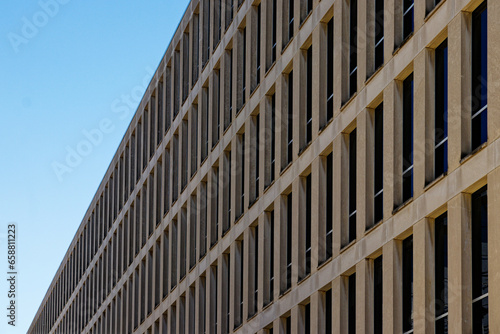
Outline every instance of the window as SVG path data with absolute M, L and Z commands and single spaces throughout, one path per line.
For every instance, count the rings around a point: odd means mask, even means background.
M 471 132 L 472 146 L 472 150 L 480 146 L 487 141 L 487 12 L 486 1 L 472 13 L 472 88 L 472 121 L 472 128 Z
M 202 5 L 203 15 L 203 31 L 202 46 L 203 44 L 202 51 L 202 67 L 204 67 L 208 61 L 210 57 L 210 4 L 211 0 L 204 0 Z
M 234 4 L 234 0 L 226 0 L 225 3 L 226 4 L 225 9 L 225 28 L 227 29 L 231 23 L 233 18 L 233 12 Z
M 222 327 L 223 333 L 228 334 L 230 331 L 229 322 L 230 324 L 230 284 L 224 284 L 223 287 L 224 287 L 222 299 Z M 230 282 L 230 254 L 228 253 L 223 255 L 223 262 L 224 262 L 222 282 Z
M 356 239 L 356 188 L 357 179 L 356 175 L 357 170 L 356 155 L 356 142 L 357 138 L 356 133 L 356 128 L 349 135 L 349 143 L 348 141 L 349 149 L 349 205 L 348 228 L 348 242 L 350 243 Z
M 356 334 L 356 273 L 354 273 L 348 277 L 348 334 Z
M 311 310 L 310 303 L 309 303 L 304 306 L 304 326 L 303 331 L 302 333 L 306 334 L 310 334 L 311 332 Z
M 197 241 L 197 223 L 198 225 L 197 218 L 198 220 L 197 214 L 198 210 L 197 209 L 197 198 L 196 194 L 191 195 L 190 208 L 190 213 L 189 224 L 190 230 L 189 232 L 190 236 L 189 240 L 190 262 L 190 269 L 196 265 Z
M 447 143 L 448 137 L 447 121 L 448 111 L 448 52 L 447 39 L 435 50 L 435 129 L 434 172 L 435 178 L 443 174 L 447 171 L 447 155 L 448 147 Z
M 237 201 L 237 213 L 235 216 L 235 220 L 238 220 L 242 216 L 244 212 L 245 192 L 245 135 L 244 133 L 238 136 L 239 142 L 239 154 L 238 158 L 239 172 L 239 204 Z
M 178 50 L 179 46 L 178 46 L 176 50 L 174 52 L 174 80 L 173 86 L 174 115 L 173 114 L 174 120 L 179 112 L 180 106 L 180 96 L 181 98 L 180 91 L 180 51 Z
M 207 197 L 207 183 L 203 180 L 200 184 L 200 191 L 199 195 L 200 199 L 200 204 L 201 208 L 199 210 L 200 219 L 199 217 L 200 235 L 200 249 L 199 258 L 201 259 L 206 254 L 207 244 L 207 219 L 208 209 L 207 204 L 208 206 Z
M 326 259 L 331 258 L 333 253 L 333 152 L 327 156 L 326 161 L 327 165 L 326 172 L 326 208 Z
M 357 0 L 351 0 L 350 5 L 349 40 L 349 97 L 353 96 L 357 89 Z
M 198 79 L 199 73 L 199 15 L 195 13 L 193 15 L 192 26 L 193 24 L 192 51 L 192 86 L 194 86 Z
M 232 49 L 226 51 L 224 60 L 225 68 L 224 74 L 225 78 L 224 82 L 226 94 L 225 93 L 224 116 L 224 131 L 228 128 L 232 121 L 232 113 L 233 105 L 232 107 L 233 99 L 232 101 L 233 73 L 233 58 Z
M 373 260 L 373 299 L 374 321 L 373 325 L 374 330 L 374 334 L 383 334 L 383 293 L 383 270 L 382 255 Z
M 180 248 L 179 259 L 180 267 L 179 280 L 182 280 L 186 276 L 187 248 L 187 208 L 183 207 L 180 212 L 180 220 L 181 218 L 179 229 L 180 227 L 180 239 L 179 241 L 180 245 L 179 250 Z
M 254 156 L 255 154 L 254 167 L 255 172 L 254 193 L 253 200 L 257 199 L 259 195 L 259 191 L 260 171 L 260 114 L 259 114 L 254 117 L 255 134 L 255 151 Z
M 218 69 L 214 69 L 213 74 L 212 98 L 212 109 L 213 107 L 212 114 L 212 149 L 217 144 L 219 140 L 220 128 L 220 73 Z
M 264 296 L 264 306 L 268 305 L 274 298 L 274 210 L 266 213 L 266 223 L 264 237 L 265 242 L 264 247 L 265 255 L 264 259 L 265 265 L 264 269 L 266 274 L 265 279 L 266 283 L 266 290 Z
M 375 70 L 382 66 L 384 61 L 384 0 L 375 0 L 375 33 L 374 37 L 375 37 L 374 45 L 375 49 L 374 56 L 374 64 Z
M 165 77 L 166 75 L 165 84 L 165 106 L 166 104 L 165 111 L 165 135 L 169 129 L 171 125 L 172 105 L 171 101 L 172 97 L 172 89 L 171 66 L 167 66 L 166 68 L 166 72 Z
M 402 278 L 402 298 L 403 308 L 402 313 L 403 319 L 403 333 L 413 333 L 413 236 L 408 236 L 402 243 L 402 265 L 403 269 Z
M 244 240 L 240 240 L 236 242 L 236 256 L 234 269 L 236 274 L 234 276 L 235 280 L 234 307 L 235 309 L 234 328 L 238 327 L 242 324 L 243 320 L 243 290 L 244 270 Z
M 169 288 L 168 284 L 169 260 L 169 233 L 167 229 L 164 233 L 163 238 L 164 238 L 163 245 L 163 282 L 162 280 L 163 286 L 163 298 L 165 298 L 168 294 Z
M 403 81 L 403 107 L 402 150 L 403 157 L 402 166 L 402 201 L 403 203 L 413 197 L 413 74 L 412 74 Z
M 288 115 L 287 120 L 288 118 L 287 127 L 287 161 L 285 166 L 292 162 L 293 158 L 293 117 L 294 119 L 293 112 L 293 71 L 288 74 L 288 83 L 287 107 Z
M 196 308 L 195 302 L 196 296 L 195 285 L 193 285 L 189 288 L 188 293 L 188 302 L 189 300 L 188 309 L 188 323 L 187 325 L 188 329 L 188 333 L 195 333 L 196 320 L 195 315 L 195 306 Z M 200 323 L 201 321 L 202 317 L 201 319 L 200 317 Z M 157 333 L 156 331 L 155 334 Z
M 326 85 L 327 91 L 327 121 L 333 118 L 333 112 L 334 104 L 333 106 L 334 84 L 334 20 L 333 18 L 328 22 L 327 31 L 327 87 Z
M 210 316 L 210 334 L 216 334 L 217 330 L 218 310 L 219 312 L 218 305 L 218 269 L 217 265 L 215 265 L 210 267 Z
M 374 118 L 374 223 L 380 222 L 383 218 L 383 181 L 384 177 L 383 172 L 383 125 L 383 104 L 381 104 L 375 109 Z
M 293 37 L 294 35 L 294 0 L 283 0 L 283 46 L 286 46 Z
M 226 151 L 224 159 L 224 173 L 227 175 L 224 179 L 224 188 L 222 198 L 224 199 L 224 203 L 223 225 L 222 233 L 223 235 L 228 231 L 230 227 L 231 209 L 231 186 L 232 172 L 231 151 Z
M 221 38 L 221 6 L 222 0 L 215 0 L 214 3 L 214 10 L 213 12 L 214 16 L 214 20 L 216 24 L 216 26 L 214 26 L 213 33 L 213 37 L 214 49 L 218 44 Z
M 489 333 L 488 318 L 489 314 L 488 303 L 488 218 L 487 188 L 485 186 L 471 195 L 471 223 L 472 245 L 472 297 L 473 333 Z
M 242 109 L 246 101 L 246 28 L 242 28 L 244 29 L 240 30 L 239 41 L 240 45 L 239 50 L 240 51 L 239 55 L 238 72 L 240 80 L 237 81 L 240 88 L 238 96 L 238 113 Z
M 311 274 L 311 252 L 312 252 L 311 248 L 312 220 L 312 186 L 311 173 L 306 178 L 306 218 L 305 249 L 305 275 Z
M 270 180 L 269 185 L 275 178 L 275 170 L 276 148 L 276 103 L 275 94 L 273 94 L 271 98 L 271 132 L 270 130 L 271 136 L 271 147 L 270 149 L 271 153 L 270 174 Z
M 283 283 L 281 291 L 282 294 L 291 288 L 292 280 L 292 225 L 292 192 L 285 197 L 286 215 L 284 223 L 285 223 L 283 234 L 285 238 L 284 242 L 285 246 L 285 253 L 284 274 Z
M 178 176 L 179 154 L 179 143 L 178 134 L 174 134 L 172 138 L 172 152 L 173 150 L 172 159 L 173 163 L 172 164 L 172 203 L 176 202 L 176 201 L 178 197 Z
M 257 8 L 257 26 L 256 47 L 257 45 L 256 54 L 256 84 L 258 85 L 260 82 L 261 57 L 261 26 L 262 22 L 261 5 L 260 2 Z
M 200 276 L 200 281 L 198 293 L 199 300 L 198 313 L 198 333 L 206 334 L 206 309 L 207 305 L 206 296 L 206 277 L 204 276 Z
M 171 224 L 172 228 L 170 232 L 171 238 L 171 258 L 170 265 L 171 263 L 170 270 L 171 277 L 170 281 L 171 285 L 170 284 L 171 291 L 177 284 L 177 252 L 178 248 L 177 237 L 178 233 L 177 224 L 177 220 L 172 220 Z
M 312 50 L 312 46 L 308 48 L 306 56 L 306 73 L 307 71 L 306 78 L 306 144 L 312 142 L 312 65 L 313 61 Z
M 325 334 L 331 334 L 333 333 L 332 328 L 332 321 L 333 313 L 332 315 L 333 310 L 332 305 L 332 289 L 330 289 L 325 292 Z
M 207 86 L 202 88 L 202 106 L 201 123 L 201 127 L 200 132 L 201 130 L 201 161 L 204 161 L 208 155 L 208 148 L 209 142 L 208 138 L 209 126 L 209 119 L 210 115 L 209 108 L 209 87 Z
M 259 257 L 259 227 L 258 225 L 250 230 L 251 245 L 251 256 L 249 260 L 250 265 L 252 265 L 252 270 L 249 270 L 251 274 L 251 285 L 249 285 L 250 292 L 249 295 L 248 316 L 250 317 L 257 313 L 258 309 L 258 287 L 259 265 L 258 261 Z
M 290 334 L 292 333 L 291 326 L 292 328 L 291 321 L 291 317 L 289 314 L 284 320 L 284 331 L 286 334 Z
M 403 40 L 404 40 L 410 36 L 413 32 L 414 28 L 414 0 L 403 0 Z
M 198 105 L 193 104 L 190 114 L 190 121 L 191 127 L 190 125 L 191 138 L 190 142 L 191 166 L 191 174 L 190 172 L 191 177 L 197 172 L 198 168 Z
M 212 170 L 212 176 L 211 181 L 212 185 L 211 189 L 213 196 L 211 196 L 211 206 L 212 210 L 211 211 L 212 215 L 211 224 L 211 246 L 215 245 L 218 241 L 219 225 L 219 167 L 215 166 Z
M 435 323 L 436 333 L 448 333 L 448 244 L 447 221 L 447 214 L 445 213 L 434 220 L 434 234 L 435 274 Z
M 182 69 L 182 79 L 183 83 L 182 88 L 182 100 L 184 101 L 187 99 L 189 91 L 189 37 L 189 33 L 186 32 L 182 34 L 182 46 L 183 50 L 182 63 L 183 64 Z
M 270 12 L 272 16 L 271 21 L 272 32 L 271 33 L 271 46 L 270 50 L 271 52 L 270 57 L 270 61 L 268 64 L 268 70 L 276 60 L 277 56 L 277 0 L 270 0 L 272 7 Z

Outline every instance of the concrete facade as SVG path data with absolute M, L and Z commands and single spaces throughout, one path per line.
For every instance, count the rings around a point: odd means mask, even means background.
M 480 83 L 487 86 L 487 139 L 476 146 L 472 110 L 477 93 L 474 84 L 474 17 L 486 2 L 479 0 L 417 0 L 413 1 L 383 0 L 383 23 L 377 22 L 376 1 L 354 0 L 192 0 L 159 66 L 34 319 L 28 333 L 327 333 L 440 333 L 436 328 L 436 272 L 446 266 L 447 330 L 451 333 L 479 333 L 476 305 L 487 300 L 486 313 L 500 312 L 500 229 L 500 93 L 500 1 L 490 0 L 487 4 L 487 24 L 480 34 L 487 43 L 487 78 Z M 436 150 L 437 51 L 447 40 L 446 102 L 447 168 L 436 176 Z M 377 29 L 383 26 L 383 63 L 376 66 Z M 500 317 L 488 317 L 482 328 L 500 334 Z M 490 273 L 481 277 L 479 296 L 476 289 L 478 257 Z M 439 260 L 438 239 L 446 241 L 446 265 Z M 445 214 L 448 230 L 444 239 L 435 226 Z M 413 23 L 412 31 L 406 37 L 405 22 Z M 377 134 L 382 135 L 381 150 L 377 151 Z M 411 147 L 411 167 L 404 156 Z M 383 194 L 382 202 L 375 202 L 376 193 Z M 377 271 L 375 263 L 382 260 L 382 271 Z M 412 20 L 405 21 L 405 15 L 413 11 Z

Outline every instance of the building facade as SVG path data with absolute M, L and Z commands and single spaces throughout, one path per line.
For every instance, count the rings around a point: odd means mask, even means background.
M 500 317 L 488 316 L 500 313 L 500 39 L 500 0 L 192 0 L 188 7 L 28 332 L 33 333 L 350 333 L 500 333 Z

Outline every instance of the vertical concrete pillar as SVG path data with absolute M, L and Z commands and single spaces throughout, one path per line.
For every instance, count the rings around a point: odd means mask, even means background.
M 500 42 L 498 38 L 498 34 L 500 30 L 500 20 L 497 19 L 500 17 L 500 3 L 497 1 L 488 1 L 487 6 L 487 62 L 487 74 L 488 90 L 487 94 L 488 108 L 488 112 L 487 116 L 488 120 L 487 132 L 488 134 L 488 143 L 491 143 L 500 137 L 500 80 L 498 79 L 500 75 Z M 489 319 L 493 320 L 493 316 Z M 494 331 L 490 325 L 493 333 Z
M 470 79 L 471 43 L 468 37 L 468 22 L 471 18 L 462 13 L 452 19 L 448 26 L 448 60 L 449 67 L 448 81 L 449 83 L 448 110 L 448 174 L 459 167 L 463 154 L 470 152 L 471 144 L 470 131 L 471 108 L 470 101 L 471 86 Z
M 357 239 L 360 240 L 364 236 L 367 224 L 367 205 L 369 189 L 370 187 L 373 191 L 373 183 L 368 181 L 374 179 L 367 174 L 369 173 L 373 174 L 373 160 L 367 160 L 367 151 L 374 151 L 374 146 L 369 145 L 370 142 L 367 138 L 367 134 L 370 121 L 370 115 L 368 109 L 365 109 L 361 111 L 356 119 L 357 130 L 356 135 L 356 142 L 357 150 L 356 154 L 357 166 L 357 171 L 356 186 L 357 190 L 356 195 L 356 229 Z
M 383 210 L 384 221 L 392 216 L 394 205 L 394 180 L 395 176 L 394 161 L 395 157 L 394 154 L 395 146 L 394 142 L 395 136 L 395 128 L 394 130 L 395 123 L 394 118 L 395 108 L 394 104 L 396 85 L 395 81 L 391 81 L 385 89 L 383 93 L 384 97 L 383 131 L 384 136 L 383 143 L 384 160 L 383 165 L 384 176 L 383 185 L 384 193 Z
M 495 314 L 500 308 L 500 246 L 498 242 L 500 235 L 500 224 L 497 223 L 500 216 L 500 167 L 495 169 L 495 170 L 488 174 L 487 180 L 488 184 L 488 276 L 488 294 L 488 298 L 490 314 L 489 319 L 489 328 L 491 333 L 500 332 L 500 318 Z M 490 9 L 488 6 L 488 12 Z
M 373 333 L 373 319 L 371 316 L 373 313 L 373 303 L 369 303 L 370 299 L 368 297 L 370 296 L 373 289 L 369 272 L 369 260 L 365 259 L 356 264 L 356 319 L 357 317 L 356 326 L 356 333 L 361 334 L 366 334 Z
M 449 318 L 449 333 L 472 333 L 472 310 L 471 305 L 472 301 L 471 248 L 471 199 L 469 194 L 461 194 L 457 195 L 448 202 L 449 217 L 448 222 L 448 229 L 449 255 L 450 253 L 448 272 L 449 279 L 448 290 Z
M 384 307 L 383 320 L 383 330 L 384 334 L 391 334 L 402 333 L 402 277 L 401 268 L 402 256 L 399 245 L 400 241 L 394 239 L 383 245 L 383 303 Z
M 413 236 L 414 282 L 413 284 L 414 288 L 414 330 L 415 334 L 434 334 L 434 272 L 433 233 L 431 227 L 431 223 L 425 218 L 422 219 L 413 226 Z
M 425 186 L 426 156 L 426 110 L 429 106 L 426 102 L 426 64 L 427 60 L 426 53 L 429 52 L 425 49 L 415 57 L 413 64 L 414 68 L 414 118 L 413 131 L 414 135 L 413 142 L 414 147 L 413 158 L 413 197 L 416 198 L 422 194 Z M 430 127 L 433 128 L 434 123 L 430 123 Z M 416 1 L 420 3 L 426 4 L 422 1 Z M 422 9 L 425 13 L 425 8 Z

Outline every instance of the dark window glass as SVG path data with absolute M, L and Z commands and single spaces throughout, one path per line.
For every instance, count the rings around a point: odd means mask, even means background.
M 294 32 L 294 0 L 288 0 L 289 3 L 288 8 L 288 41 L 292 39 Z
M 326 320 L 325 329 L 325 334 L 332 334 L 332 290 L 330 289 L 326 291 L 325 296 L 325 322 Z
M 286 289 L 289 289 L 291 287 L 292 265 L 292 194 L 290 193 L 287 197 L 287 238 L 286 261 L 287 265 L 286 272 Z
M 333 18 L 328 22 L 327 33 L 327 95 L 326 93 L 327 99 L 327 120 L 333 119 L 333 98 L 334 90 L 333 86 L 334 78 L 334 22 Z
M 331 153 L 327 156 L 327 160 L 326 191 L 326 227 L 326 257 L 327 259 L 331 257 L 333 253 L 333 248 L 332 250 L 333 242 L 333 153 Z
M 403 269 L 402 282 L 403 292 L 402 296 L 403 302 L 403 332 L 405 333 L 413 329 L 413 236 L 408 236 L 403 242 L 403 250 L 402 261 Z
M 374 122 L 374 165 L 374 223 L 378 222 L 383 219 L 383 150 L 383 104 L 381 104 L 375 109 Z
M 288 76 L 288 122 L 287 126 L 288 138 L 287 152 L 288 162 L 289 163 L 292 161 L 293 157 L 292 158 L 293 148 L 293 72 L 290 72 Z
M 271 302 L 274 298 L 274 211 L 271 211 L 270 214 L 270 250 L 269 254 L 270 254 L 269 264 L 270 266 L 269 270 L 270 274 L 269 287 L 269 299 Z
M 285 320 L 285 330 L 286 334 L 291 334 L 291 316 L 288 316 Z
M 238 217 L 238 218 L 243 214 L 244 210 L 245 187 L 245 134 L 241 135 L 240 160 L 240 185 L 241 189 L 240 206 L 240 211 Z
M 435 159 L 434 172 L 436 177 L 441 175 L 447 171 L 447 155 L 448 147 L 447 143 L 448 137 L 447 121 L 448 105 L 448 54 L 447 39 L 435 50 Z
M 402 145 L 403 161 L 402 166 L 403 186 L 402 193 L 404 202 L 413 196 L 413 73 L 403 81 L 403 118 Z
M 305 305 L 304 316 L 304 333 L 306 334 L 310 334 L 311 332 L 310 328 L 311 326 L 311 309 L 310 304 L 306 304 L 308 305 Z
M 277 53 L 277 5 L 277 1 L 276 0 L 272 0 L 272 39 L 271 44 L 272 42 L 271 49 L 271 64 L 275 62 L 276 61 Z
M 305 275 L 309 274 L 311 271 L 311 250 L 312 216 L 312 189 L 312 185 L 311 174 L 309 174 L 306 179 L 306 240 L 305 244 L 306 248 L 305 255 Z
M 260 115 L 259 113 L 256 117 L 256 136 L 255 140 L 256 142 L 255 167 L 255 197 L 256 199 L 259 195 L 259 180 L 260 174 L 259 170 L 260 160 Z
M 348 279 L 348 334 L 356 334 L 356 273 L 353 273 Z
M 472 257 L 472 286 L 473 320 L 473 333 L 489 333 L 488 320 L 488 229 L 487 190 L 486 186 L 472 194 L 471 203 Z
M 254 282 L 253 301 L 253 310 L 251 311 L 254 315 L 257 312 L 258 288 L 259 264 L 258 266 L 259 252 L 259 229 L 257 225 L 254 230 L 254 259 L 253 278 Z
M 261 50 L 261 4 L 259 4 L 257 8 L 257 40 L 256 61 L 256 82 L 260 84 L 260 76 L 261 56 L 260 54 Z
M 447 214 L 445 213 L 435 219 L 434 225 L 435 243 L 435 305 L 436 327 L 436 333 L 448 333 L 447 321 L 448 311 L 448 244 L 447 221 Z
M 306 79 L 307 77 L 306 84 L 306 139 L 306 143 L 311 142 L 312 138 L 312 60 L 313 62 L 312 53 L 312 45 L 307 51 L 307 57 L 306 62 L 307 70 Z
M 375 0 L 375 40 L 374 44 L 375 46 L 375 50 L 374 54 L 375 60 L 374 64 L 376 69 L 383 65 L 384 59 L 384 0 Z
M 349 63 L 349 98 L 356 92 L 357 88 L 357 0 L 351 0 L 350 7 L 350 43 L 349 50 L 350 54 Z
M 225 3 L 226 3 L 225 16 L 225 28 L 227 29 L 231 23 L 233 18 L 233 12 L 234 4 L 234 0 L 226 0 Z
M 383 334 L 383 293 L 383 268 L 382 255 L 375 259 L 373 263 L 374 267 L 373 279 L 374 279 L 373 285 L 374 301 L 374 334 Z
M 403 40 L 405 39 L 413 33 L 414 27 L 414 0 L 403 0 Z
M 240 109 L 244 104 L 246 100 L 246 29 L 243 29 L 242 34 L 242 51 L 241 55 L 242 59 L 242 68 L 241 66 L 242 72 L 242 90 L 241 94 L 242 94 L 241 100 L 241 104 Z
M 271 104 L 271 160 L 270 169 L 271 167 L 270 174 L 270 179 L 272 182 L 275 178 L 275 161 L 276 155 L 275 151 L 276 141 L 276 119 L 275 112 L 276 114 L 275 94 L 272 95 Z
M 349 134 L 349 219 L 349 243 L 356 239 L 356 185 L 357 181 L 356 172 L 357 168 L 356 159 L 356 128 Z
M 474 11 L 472 17 L 472 99 L 472 150 L 480 146 L 487 141 L 487 10 L 486 1 Z

